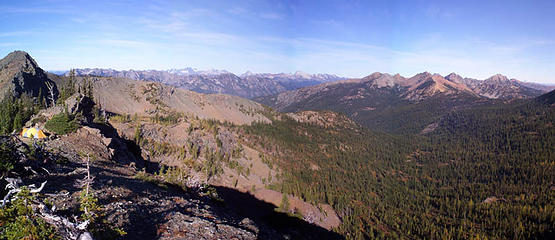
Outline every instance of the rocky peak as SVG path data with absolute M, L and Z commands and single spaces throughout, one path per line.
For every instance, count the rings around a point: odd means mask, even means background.
M 249 71 L 247 71 L 241 75 L 240 76 L 241 78 L 245 78 L 246 77 L 256 75 L 254 73 L 248 70 Z
M 414 76 L 407 79 L 408 83 L 409 84 L 411 85 L 419 83 L 423 81 L 429 80 L 429 79 L 433 75 L 428 72 L 422 72 L 424 73 L 419 73 L 415 75 Z
M 45 83 L 49 81 L 47 76 L 43 70 L 38 65 L 34 59 L 27 53 L 23 51 L 15 51 L 0 60 L 0 99 L 4 97 L 7 93 L 11 93 L 12 95 L 17 97 L 24 93 L 33 97 L 37 97 L 42 88 L 43 94 L 46 94 L 47 89 Z
M 374 80 L 379 78 L 383 76 L 385 74 L 383 74 L 379 72 L 375 72 L 363 78 L 363 80 Z
M 426 71 L 415 75 L 415 77 L 430 77 L 433 75 L 429 72 Z
M 305 78 L 310 78 L 311 76 L 312 75 L 305 72 L 300 71 L 296 71 L 294 74 L 294 76 Z
M 497 74 L 485 80 L 487 82 L 498 82 L 496 83 L 508 82 L 510 81 L 509 78 L 501 74 Z
M 379 88 L 388 87 L 392 87 L 396 85 L 399 85 L 400 83 L 399 79 L 395 78 L 390 75 L 386 73 L 382 73 L 376 72 L 364 78 L 363 77 L 362 82 L 368 82 L 370 86 L 374 86 Z
M 424 81 L 428 81 L 431 80 L 431 76 L 433 75 L 428 72 L 422 72 L 424 73 L 419 73 L 414 76 L 407 79 L 409 84 L 412 85 L 414 85 L 420 83 Z
M 450 75 L 445 76 L 445 80 L 446 79 L 450 81 L 458 83 L 462 83 L 463 79 L 463 77 L 453 72 L 453 73 L 448 74 Z
M 437 81 L 444 81 L 446 80 L 442 75 L 435 73 L 431 76 L 431 78 L 432 80 Z
M 529 98 L 538 96 L 542 94 L 542 90 L 535 89 L 525 85 L 525 83 L 515 79 L 510 79 L 502 74 L 497 74 L 487 79 L 483 80 L 475 90 L 479 95 L 490 98 L 511 99 Z
M 167 72 L 178 75 L 185 75 L 197 73 L 195 72 L 198 70 L 190 67 L 185 67 L 187 68 L 179 69 L 173 69 L 167 70 Z
M 189 68 L 173 69 L 163 71 L 153 70 L 136 70 L 120 71 L 108 69 L 75 69 L 76 76 L 81 76 L 90 75 L 104 77 L 117 77 L 148 81 L 159 82 L 181 88 L 203 93 L 220 93 L 233 95 L 250 98 L 261 96 L 276 94 L 283 91 L 295 89 L 316 84 L 345 79 L 335 75 L 323 74 L 311 74 L 298 71 L 294 73 L 281 73 L 277 74 L 267 73 L 253 73 L 249 71 L 239 76 L 224 70 L 210 70 L 206 71 Z
M 9 65 L 19 68 L 23 70 L 28 70 L 29 72 L 33 72 L 33 73 L 39 68 L 36 62 L 27 52 L 21 51 L 16 51 L 9 53 L 6 57 L 1 60 L 0 61 L 0 65 L 3 69 Z
M 421 100 L 435 95 L 440 93 L 445 94 L 454 94 L 462 92 L 473 94 L 475 94 L 464 84 L 448 80 L 441 75 L 436 73 L 432 74 L 428 72 L 424 72 L 416 75 L 411 78 L 407 80 L 408 91 L 404 95 L 405 99 L 416 100 Z M 451 77 L 455 77 L 453 74 Z

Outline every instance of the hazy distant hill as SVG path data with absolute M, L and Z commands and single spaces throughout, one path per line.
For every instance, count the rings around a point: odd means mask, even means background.
M 323 74 L 310 74 L 299 72 L 292 74 L 281 73 L 277 74 L 261 73 L 253 73 L 247 72 L 239 76 L 224 70 L 216 70 L 202 71 L 191 68 L 164 70 L 166 71 L 150 70 L 135 70 L 121 71 L 109 69 L 95 69 L 75 69 L 75 74 L 79 76 L 92 75 L 90 76 L 118 77 L 129 78 L 137 80 L 154 81 L 202 93 L 221 93 L 250 98 L 275 94 L 285 91 L 327 82 L 345 79 L 335 75 Z

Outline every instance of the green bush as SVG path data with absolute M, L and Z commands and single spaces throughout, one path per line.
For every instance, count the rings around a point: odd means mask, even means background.
M 77 130 L 79 126 L 74 117 L 67 113 L 60 113 L 55 115 L 52 118 L 46 122 L 45 126 L 48 130 L 56 133 L 61 135 L 73 132 Z
M 54 228 L 38 217 L 34 215 L 31 203 L 34 199 L 34 196 L 30 194 L 29 189 L 25 189 L 17 194 L 18 198 L 14 201 L 10 203 L 0 210 L 0 239 L 9 239 L 7 240 L 16 239 L 60 239 L 56 236 Z
M 16 157 L 14 153 L 10 144 L 6 143 L 2 143 L 0 146 L 0 176 L 4 176 L 6 173 L 14 168 L 14 164 L 16 161 Z
M 80 211 L 82 211 L 81 219 L 84 220 L 88 220 L 92 222 L 94 222 L 95 221 L 99 211 L 100 211 L 100 206 L 97 204 L 98 200 L 92 192 L 89 192 L 84 189 L 80 192 Z

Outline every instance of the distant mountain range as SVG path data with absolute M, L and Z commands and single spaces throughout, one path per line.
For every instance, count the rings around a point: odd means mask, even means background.
M 346 79 L 335 75 L 325 74 L 310 74 L 302 72 L 297 72 L 292 74 L 284 73 L 273 74 L 267 73 L 255 73 L 247 72 L 239 76 L 224 70 L 213 70 L 203 71 L 192 68 L 175 69 L 165 70 L 134 70 L 120 71 L 111 69 L 87 68 L 85 69 L 75 69 L 75 75 L 80 76 L 122 77 L 132 79 L 158 82 L 202 93 L 221 93 L 234 95 L 249 98 L 276 94 L 285 91 L 327 82 L 336 81 Z M 69 75 L 69 72 L 64 72 L 63 75 Z
M 119 70 L 96 68 L 86 68 L 84 69 L 75 69 L 75 75 L 82 76 L 116 77 L 158 82 L 181 88 L 203 93 L 220 93 L 252 98 L 274 95 L 283 92 L 325 83 L 329 83 L 346 80 L 346 78 L 330 74 L 310 74 L 298 71 L 294 73 L 257 73 L 247 72 L 238 76 L 225 70 L 200 70 L 193 68 L 162 70 Z M 399 75 L 376 73 L 360 79 L 351 79 L 346 82 L 361 81 L 376 81 L 371 85 L 379 87 L 407 87 L 407 91 L 403 97 L 412 100 L 418 100 L 431 94 L 440 93 L 450 94 L 456 91 L 463 92 L 492 99 L 527 98 L 555 89 L 555 86 L 550 86 L 534 83 L 530 83 L 508 78 L 499 74 L 484 80 L 462 77 L 458 74 L 452 73 L 444 77 L 437 74 L 431 74 L 426 72 L 407 79 Z M 69 71 L 55 71 L 54 73 L 60 75 L 69 75 Z
M 537 84 L 528 84 L 515 79 L 511 79 L 499 74 L 484 80 L 464 78 L 454 73 L 444 77 L 438 74 L 433 74 L 426 72 L 407 78 L 403 76 L 377 72 L 360 79 L 353 79 L 321 84 L 284 92 L 271 96 L 260 97 L 255 100 L 272 107 L 283 112 L 293 112 L 305 110 L 331 110 L 344 113 L 365 126 L 389 132 L 419 132 L 440 117 L 454 109 L 464 108 L 492 101 L 504 101 L 536 97 L 549 91 L 549 87 Z

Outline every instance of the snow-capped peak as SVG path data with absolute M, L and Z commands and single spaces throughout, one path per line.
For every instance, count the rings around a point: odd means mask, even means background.
M 312 75 L 308 73 L 300 71 L 296 71 L 294 74 L 294 76 L 305 78 L 307 78 L 307 79 L 312 77 Z

